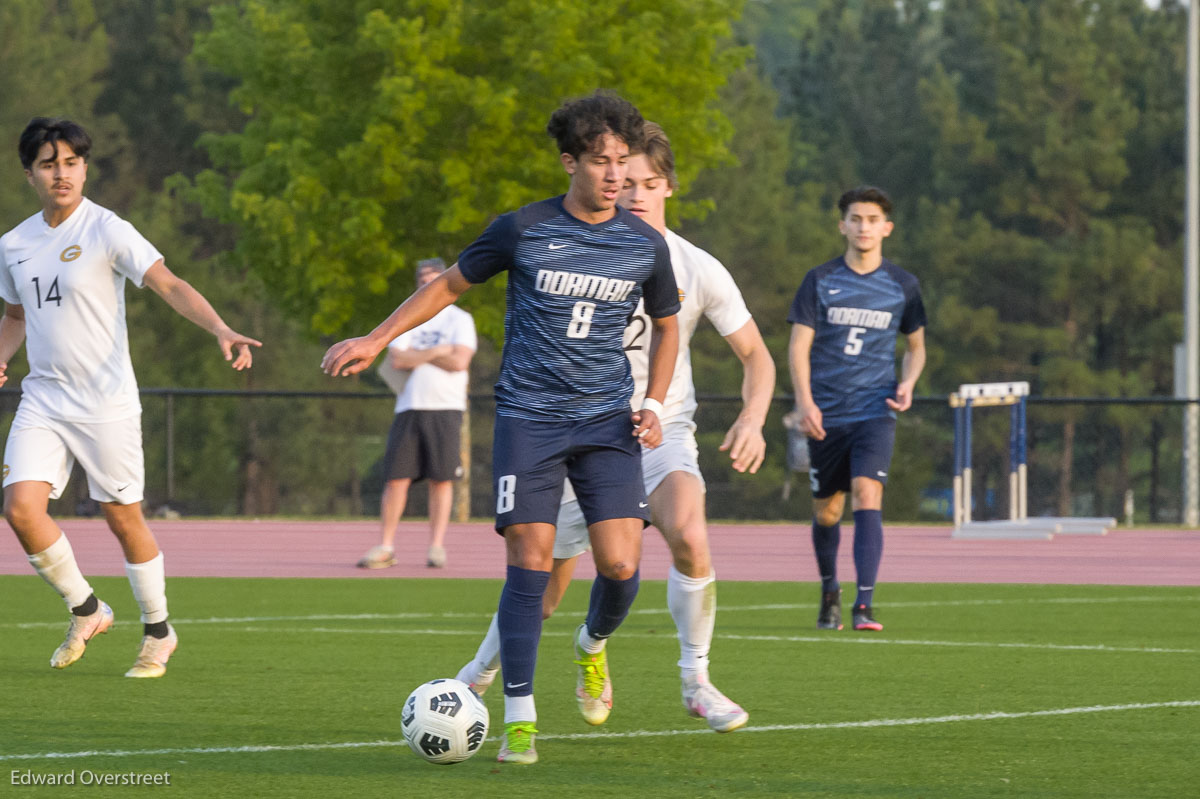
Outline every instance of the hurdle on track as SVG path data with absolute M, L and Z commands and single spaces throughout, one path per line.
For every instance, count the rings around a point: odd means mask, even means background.
M 953 537 L 970 538 L 1004 538 L 1049 539 L 1055 534 L 1104 534 L 1117 523 L 1112 517 L 1037 517 L 1030 519 L 1027 514 L 1027 426 L 1026 413 L 1029 383 L 1020 382 L 964 384 L 948 399 L 954 414 Z M 972 520 L 972 408 L 1010 406 L 1009 467 L 1009 520 L 977 521 Z

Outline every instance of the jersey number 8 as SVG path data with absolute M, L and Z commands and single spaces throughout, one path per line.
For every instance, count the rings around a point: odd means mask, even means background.
M 582 339 L 588 336 L 596 306 L 594 302 L 578 301 L 574 306 L 571 321 L 568 326 L 566 335 L 570 338 Z

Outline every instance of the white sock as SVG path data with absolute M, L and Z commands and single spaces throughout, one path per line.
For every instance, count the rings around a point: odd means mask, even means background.
M 40 552 L 27 556 L 30 563 L 41 577 L 63 597 L 69 610 L 83 604 L 94 592 L 79 569 L 70 544 L 65 535 L 60 532 L 60 536 L 51 546 Z
M 537 722 L 537 716 L 533 694 L 525 696 L 505 696 L 505 716 L 504 720 L 506 724 L 523 721 L 528 722 Z
M 480 645 L 474 658 L 460 670 L 456 678 L 463 682 L 470 684 L 477 682 L 483 673 L 499 668 L 500 662 L 500 642 L 498 628 L 498 614 L 494 614 L 487 633 Z
M 606 647 L 607 638 L 596 638 L 591 635 L 585 623 L 580 627 L 576 636 L 576 642 L 580 649 L 586 653 L 591 654 L 595 654 L 601 652 Z
M 165 621 L 168 617 L 165 589 L 165 577 L 164 558 L 161 550 L 156 557 L 144 563 L 134 564 L 126 562 L 125 569 L 136 601 L 141 609 L 141 620 L 145 625 Z
M 707 678 L 710 649 L 715 625 L 716 601 L 715 572 L 701 578 L 692 578 L 685 575 L 672 566 L 669 572 L 667 589 L 668 607 L 677 628 L 681 654 L 678 664 L 684 677 L 691 678 Z

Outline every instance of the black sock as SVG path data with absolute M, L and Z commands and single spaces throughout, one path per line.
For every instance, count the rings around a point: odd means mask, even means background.
M 72 614 L 79 616 L 88 616 L 93 614 L 99 609 L 99 602 L 93 593 L 80 605 L 71 609 Z
M 144 635 L 153 637 L 157 639 L 163 639 L 167 637 L 169 633 L 169 627 L 166 621 L 144 624 Z

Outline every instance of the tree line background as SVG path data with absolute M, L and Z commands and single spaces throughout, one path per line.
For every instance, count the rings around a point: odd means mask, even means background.
M 231 373 L 208 337 L 146 292 L 128 292 L 131 344 L 140 385 L 358 392 L 383 388 L 373 376 L 333 382 L 316 368 L 329 342 L 368 330 L 411 292 L 414 262 L 436 253 L 451 262 L 495 214 L 564 190 L 566 183 L 543 125 L 559 102 L 601 86 L 616 89 L 667 130 L 676 149 L 683 188 L 669 204 L 669 223 L 722 260 L 735 276 L 777 362 L 780 396 L 791 394 L 786 359 L 788 305 L 805 271 L 843 251 L 834 203 L 844 189 L 869 182 L 891 191 L 897 225 L 884 253 L 920 277 L 929 316 L 929 362 L 917 394 L 942 396 L 964 381 L 1029 380 L 1036 396 L 1169 397 L 1173 384 L 1172 347 L 1181 338 L 1185 8 L 1171 0 L 1152 8 L 1139 0 L 644 0 L 584 5 L 564 0 L 52 0 L 7 0 L 0 8 L 0 139 L 11 143 L 0 163 L 0 228 L 9 229 L 37 209 L 15 154 L 17 134 L 34 115 L 63 115 L 85 123 L 95 138 L 88 195 L 131 220 L 234 326 L 266 342 L 249 373 Z M 390 405 L 385 401 L 235 399 L 180 401 L 175 420 L 177 480 L 196 489 L 182 504 L 207 513 L 371 513 Z M 1047 512 L 1077 512 L 1084 478 L 1089 510 L 1111 514 L 1127 488 L 1148 494 L 1150 519 L 1171 515 L 1157 496 L 1177 476 L 1178 426 L 1171 414 L 1114 404 L 1094 411 L 1068 405 L 1043 408 L 1033 434 Z M 888 512 L 925 515 L 945 473 L 950 417 L 931 405 L 902 424 Z M 805 490 L 781 505 L 782 429 L 772 415 L 772 458 L 758 478 L 735 476 L 707 453 L 710 490 L 710 514 L 718 518 L 804 514 Z M 464 297 L 485 340 L 472 368 L 472 392 L 489 394 L 502 345 L 503 281 L 492 281 Z M 741 366 L 710 328 L 692 344 L 700 393 L 738 394 Z M 162 411 L 147 398 L 148 492 L 162 502 Z M 979 429 L 983 479 L 1001 469 L 1007 429 L 988 423 Z M 715 408 L 709 433 L 701 416 L 702 446 L 713 451 L 728 414 Z M 473 423 L 480 443 L 489 439 L 486 401 Z M 1081 448 L 1095 464 L 1078 475 Z

